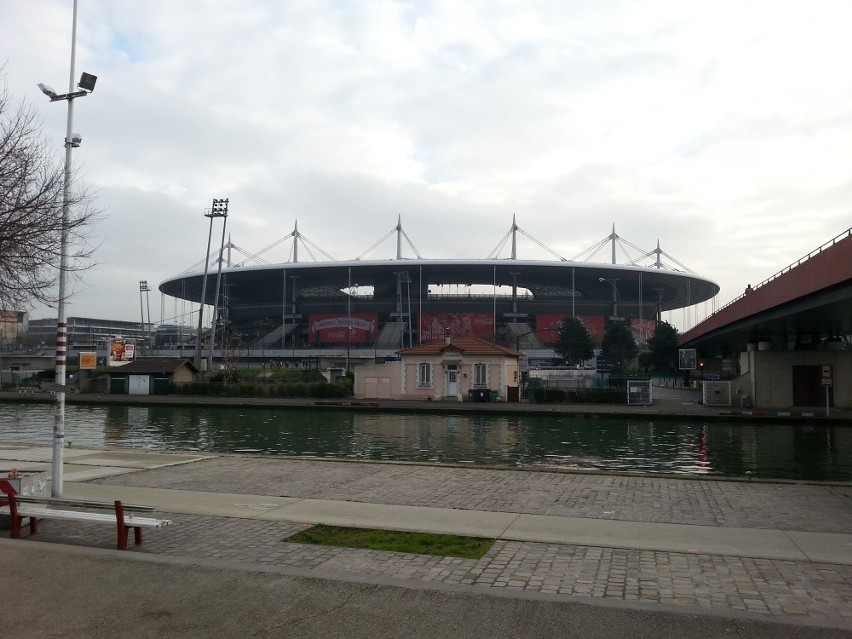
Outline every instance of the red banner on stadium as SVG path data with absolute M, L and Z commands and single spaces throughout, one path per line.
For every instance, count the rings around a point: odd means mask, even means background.
M 421 317 L 420 330 L 420 342 L 427 342 L 442 339 L 447 335 L 458 337 L 474 337 L 486 339 L 494 336 L 494 330 L 493 315 L 488 313 L 423 313 Z
M 556 343 L 558 336 L 557 330 L 559 325 L 567 315 L 549 314 L 538 314 L 536 317 L 536 336 L 542 343 L 550 345 Z M 581 321 L 586 328 L 596 346 L 600 346 L 604 335 L 605 323 L 603 316 L 579 316 L 578 314 L 577 319 Z
M 374 314 L 357 313 L 350 316 L 334 314 L 315 314 L 309 315 L 309 342 L 325 344 L 370 343 L 377 337 L 378 315 Z

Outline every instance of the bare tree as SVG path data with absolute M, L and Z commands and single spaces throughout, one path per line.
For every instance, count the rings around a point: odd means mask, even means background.
M 63 229 L 64 165 L 60 151 L 44 137 L 41 124 L 33 108 L 24 104 L 14 105 L 4 79 L 0 73 L 0 308 L 21 310 L 29 308 L 35 303 L 55 304 L 58 300 L 57 282 L 59 275 L 63 230 L 67 233 L 66 250 L 66 272 L 77 273 L 91 266 L 92 247 L 87 242 L 87 230 L 101 214 L 91 207 L 91 197 L 83 190 L 69 189 L 67 220 Z

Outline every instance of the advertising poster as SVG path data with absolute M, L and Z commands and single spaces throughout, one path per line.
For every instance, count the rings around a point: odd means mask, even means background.
M 97 366 L 97 358 L 95 352 L 81 352 L 79 355 L 79 368 L 82 370 L 94 370 Z
M 536 335 L 543 344 L 551 345 L 555 344 L 558 338 L 558 327 L 564 318 L 571 315 L 547 314 L 538 314 L 536 317 Z M 605 328 L 605 318 L 602 316 L 577 315 L 577 319 L 581 321 L 586 328 L 595 345 L 599 347 L 603 339 Z
M 313 314 L 309 316 L 309 342 L 315 344 L 366 344 L 371 343 L 376 339 L 378 330 L 378 314 L 354 313 L 350 316 L 334 314 Z
M 110 349 L 108 362 L 109 366 L 120 366 L 128 363 L 133 360 L 135 352 L 135 342 L 121 338 L 112 338 L 110 341 Z
M 427 342 L 443 339 L 447 335 L 455 337 L 473 337 L 486 339 L 493 338 L 494 330 L 493 315 L 488 313 L 423 313 L 421 317 L 420 332 L 420 342 Z

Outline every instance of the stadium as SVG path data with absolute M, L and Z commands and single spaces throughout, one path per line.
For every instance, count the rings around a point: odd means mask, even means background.
M 350 364 L 350 360 L 392 357 L 397 350 L 452 335 L 483 338 L 521 350 L 529 359 L 543 363 L 554 358 L 553 346 L 559 321 L 570 315 L 579 318 L 599 344 L 608 321 L 626 321 L 640 344 L 650 337 L 663 312 L 684 308 L 710 300 L 720 291 L 718 285 L 693 273 L 659 248 L 645 252 L 613 233 L 573 260 L 565 260 L 513 224 L 491 256 L 481 259 L 424 259 L 418 254 L 400 223 L 371 249 L 395 233 L 397 246 L 396 259 L 299 262 L 299 250 L 322 250 L 295 230 L 271 246 L 292 239 L 291 260 L 284 263 L 256 264 L 270 247 L 235 264 L 231 257 L 234 244 L 223 245 L 201 268 L 161 282 L 159 291 L 180 301 L 198 304 L 203 299 L 216 313 L 204 312 L 205 327 L 217 325 L 215 352 L 220 357 L 236 335 L 242 357 L 280 360 L 297 365 L 309 359 L 327 366 Z M 521 233 L 555 255 L 554 261 L 517 259 L 517 236 Z M 616 264 L 616 250 L 628 246 L 640 256 L 623 264 Z M 587 261 L 606 248 L 611 248 L 611 264 Z M 415 258 L 402 257 L 403 239 L 413 249 Z M 496 257 L 506 245 L 512 249 L 510 257 Z

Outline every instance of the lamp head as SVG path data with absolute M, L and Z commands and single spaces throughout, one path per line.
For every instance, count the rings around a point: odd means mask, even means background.
M 42 83 L 38 83 L 37 85 L 40 90 L 47 96 L 52 99 L 56 99 L 58 95 L 55 90 L 48 86 Z
M 97 76 L 84 72 L 83 72 L 80 79 L 78 83 L 78 87 L 83 90 L 88 92 L 92 92 L 94 90 L 97 79 Z

